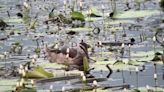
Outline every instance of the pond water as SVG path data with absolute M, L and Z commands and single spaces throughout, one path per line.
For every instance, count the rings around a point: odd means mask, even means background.
M 104 66 L 109 63 L 111 67 L 114 71 L 110 77 L 105 81 L 99 83 L 100 85 L 107 86 L 116 86 L 126 84 L 130 85 L 131 89 L 138 87 L 140 88 L 148 85 L 152 87 L 156 86 L 156 84 L 153 76 L 155 71 L 154 64 L 151 60 L 153 59 L 154 55 L 154 51 L 162 53 L 163 49 L 161 45 L 157 42 L 153 42 L 153 38 L 155 33 L 156 28 L 162 24 L 161 17 L 163 20 L 163 13 L 161 13 L 159 5 L 157 0 L 137 0 L 141 2 L 140 6 L 140 10 L 137 10 L 138 6 L 135 0 L 129 0 L 129 5 L 132 9 L 125 11 L 127 8 L 125 4 L 125 0 L 116 0 L 116 11 L 117 9 L 116 19 L 112 20 L 109 15 L 112 11 L 111 0 L 105 0 L 101 1 L 97 0 L 83 0 L 83 8 L 84 8 L 82 12 L 85 16 L 86 22 L 84 28 L 71 28 L 70 25 L 66 25 L 66 27 L 61 26 L 59 31 L 56 24 L 50 23 L 48 28 L 44 22 L 48 19 L 48 15 L 55 6 L 54 14 L 57 15 L 62 12 L 63 16 L 65 10 L 68 17 L 71 9 L 67 8 L 65 9 L 63 4 L 63 0 L 30 0 L 27 2 L 30 6 L 29 16 L 31 17 L 31 21 L 34 21 L 36 14 L 37 16 L 37 21 L 35 29 L 29 29 L 28 24 L 25 24 L 22 18 L 18 18 L 16 14 L 22 11 L 18 8 L 23 6 L 24 0 L 0 0 L 0 19 L 4 20 L 7 23 L 13 27 L 8 27 L 4 30 L 0 31 L 0 39 L 5 38 L 7 40 L 0 40 L 0 67 L 4 67 L 10 70 L 12 66 L 18 66 L 25 63 L 30 61 L 31 59 L 36 53 L 34 53 L 35 48 L 37 48 L 37 44 L 36 39 L 38 39 L 39 47 L 41 48 L 41 52 L 40 57 L 37 61 L 37 65 L 43 65 L 49 64 L 48 59 L 43 59 L 44 55 L 44 48 L 46 43 L 49 46 L 59 42 L 65 45 L 71 46 L 75 43 L 79 43 L 82 39 L 88 43 L 95 49 L 95 53 L 89 56 L 97 61 L 96 63 L 91 63 L 90 66 L 96 68 L 89 73 L 96 78 L 105 78 L 108 74 L 108 69 Z M 82 88 L 83 85 L 80 83 L 73 83 L 79 81 L 79 79 L 73 79 L 71 80 L 54 82 L 40 83 L 36 84 L 37 90 L 48 90 L 52 84 L 54 91 L 60 91 L 64 87 L 69 90 L 70 89 Z M 124 50 L 124 54 L 122 57 L 120 53 L 121 46 L 114 46 L 104 45 L 100 47 L 95 46 L 99 40 L 103 43 L 129 43 L 131 38 L 135 38 L 135 44 L 130 47 L 130 56 L 129 53 L 129 46 L 125 45 Z M 157 84 L 159 88 L 164 88 L 164 67 L 161 62 L 154 62 L 157 63 Z M 24 46 L 21 54 L 11 54 L 7 53 L 7 56 L 4 60 L 3 56 L 4 52 L 9 52 L 11 45 L 16 42 L 20 42 L 19 43 Z M 105 7 L 104 12 L 104 17 L 94 18 L 89 18 L 94 22 L 90 23 L 86 15 L 89 7 L 94 8 L 97 14 L 103 16 L 102 5 Z M 137 61 L 138 66 L 132 65 L 112 65 L 111 63 L 119 59 L 120 59 L 126 62 L 129 58 L 133 61 Z M 47 69 L 46 70 L 57 73 L 62 73 L 57 70 L 58 65 L 51 67 L 47 66 L 43 68 Z M 101 29 L 100 34 L 96 35 L 91 31 L 95 26 Z M 67 0 L 66 7 L 73 6 L 72 0 Z M 65 34 L 70 31 L 71 29 L 79 34 L 73 35 Z M 141 71 L 144 64 L 145 69 L 137 74 L 135 70 L 137 66 Z M 80 4 L 78 0 L 77 5 L 75 5 L 75 10 L 80 10 L 79 4 Z M 110 48 L 119 50 L 115 52 L 110 52 L 109 49 Z M 14 32 L 15 34 L 8 37 L 10 32 Z M 11 16 L 8 16 L 7 10 Z M 56 34 L 49 34 L 53 32 Z M 122 36 L 126 34 L 125 38 Z M 3 81 L 3 76 L 1 74 L 2 78 Z M 30 58 L 27 56 L 30 55 Z M 91 49 L 89 52 L 91 53 Z M 119 91 L 124 89 L 120 89 Z M 120 72 L 117 71 L 120 70 Z

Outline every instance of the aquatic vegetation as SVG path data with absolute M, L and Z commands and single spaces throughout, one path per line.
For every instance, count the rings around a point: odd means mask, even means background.
M 30 79 L 33 78 L 31 79 L 35 78 L 37 79 L 40 78 L 50 78 L 55 76 L 53 74 L 48 72 L 44 70 L 45 69 L 39 66 L 35 67 L 37 68 L 33 68 L 35 69 L 31 71 L 28 71 L 24 77 L 25 78 Z
M 23 49 L 23 45 L 19 42 L 14 42 L 16 43 L 12 43 L 10 51 L 10 53 L 19 54 L 21 54 Z
M 87 58 L 88 57 L 83 57 L 83 66 L 84 70 L 83 68 L 84 72 L 88 73 L 86 72 L 89 72 L 89 62 Z
M 54 0 L 56 1 L 48 0 L 26 0 L 22 1 L 14 0 L 2 0 L 0 3 L 0 68 L 0 92 L 67 92 L 111 92 L 115 91 L 136 92 L 163 91 L 163 66 L 164 56 L 162 51 L 164 47 L 163 38 L 163 0 L 106 0 L 102 1 L 94 0 Z
M 117 60 L 113 65 L 126 64 L 121 60 Z
M 71 18 L 74 20 L 86 21 L 85 20 L 84 16 L 81 12 L 73 11 L 75 12 L 71 12 Z

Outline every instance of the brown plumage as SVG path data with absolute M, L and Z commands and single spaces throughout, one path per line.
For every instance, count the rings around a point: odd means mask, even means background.
M 52 63 L 64 64 L 69 66 L 73 66 L 73 68 L 76 68 L 80 70 L 83 70 L 83 58 L 86 57 L 87 57 L 89 61 L 89 58 L 87 48 L 90 46 L 82 41 L 78 46 L 69 48 L 69 57 L 67 57 L 67 53 L 66 50 L 67 52 L 67 47 L 64 47 L 60 49 L 62 50 L 57 49 L 55 50 L 51 50 L 48 48 L 46 48 L 47 56 L 48 60 Z

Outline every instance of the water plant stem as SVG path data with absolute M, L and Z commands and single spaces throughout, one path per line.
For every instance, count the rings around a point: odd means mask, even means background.
M 138 90 L 138 72 L 136 72 L 136 87 Z
M 7 71 L 7 61 L 6 63 L 7 56 L 7 52 L 4 52 L 4 57 L 5 67 L 5 71 Z
M 91 14 L 92 12 L 90 8 L 88 11 L 88 15 L 89 21 L 88 19 L 89 23 L 89 29 L 91 26 Z
M 124 72 L 122 69 L 122 73 L 123 85 L 125 84 Z
M 163 52 L 162 56 L 163 68 L 164 66 L 164 58 L 163 60 L 164 56 L 164 47 L 162 45 Z
M 155 92 L 157 92 L 157 65 L 158 64 L 154 63 L 154 75 L 155 87 Z
M 154 55 L 156 51 L 155 50 L 156 49 L 155 44 L 156 46 L 155 41 L 153 41 L 154 46 Z
M 129 44 L 129 62 L 131 59 L 131 44 Z
M 103 19 L 102 24 L 103 22 L 103 30 L 105 36 L 105 16 L 104 12 L 105 10 L 103 5 L 102 4 L 102 9 Z
M 66 9 L 67 5 L 66 7 L 67 3 L 66 5 L 67 2 L 68 1 L 64 0 L 64 12 L 66 16 Z
M 138 75 L 139 71 L 138 67 L 136 67 L 136 89 L 138 89 Z

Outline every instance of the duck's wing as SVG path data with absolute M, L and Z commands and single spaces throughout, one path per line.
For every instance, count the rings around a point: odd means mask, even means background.
M 76 48 L 69 48 L 69 58 L 75 58 L 77 56 L 77 52 L 78 53 Z M 66 50 L 68 49 L 66 48 L 62 48 L 61 51 L 62 54 L 66 55 L 67 54 Z

